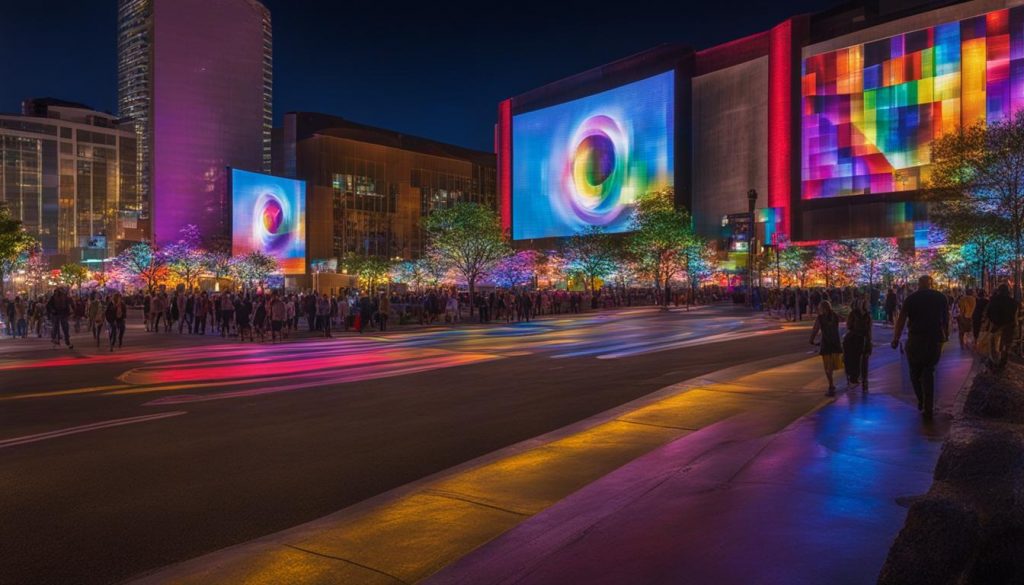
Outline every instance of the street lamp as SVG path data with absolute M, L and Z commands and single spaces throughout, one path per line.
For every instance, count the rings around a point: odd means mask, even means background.
M 753 273 L 754 269 L 753 264 L 753 257 L 756 244 L 756 232 L 754 218 L 754 213 L 758 196 L 756 189 L 751 189 L 747 192 L 750 232 L 748 246 L 748 290 L 747 292 L 749 304 L 753 305 L 753 288 L 754 280 Z

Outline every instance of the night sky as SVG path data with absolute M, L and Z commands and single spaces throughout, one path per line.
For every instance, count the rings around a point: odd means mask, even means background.
M 733 0 L 726 2 L 663 2 L 623 1 L 617 11 L 601 7 L 609 3 L 560 0 L 505 2 L 361 2 L 302 0 L 263 0 L 272 13 L 274 30 L 274 101 L 275 123 L 289 110 L 321 111 L 356 121 L 490 151 L 497 101 L 561 78 L 646 49 L 663 42 L 683 42 L 700 49 L 766 29 L 793 14 L 818 11 L 836 4 L 835 0 Z M 116 111 L 116 0 L 0 0 L 0 112 L 18 112 L 25 97 L 50 96 L 88 104 L 99 110 Z

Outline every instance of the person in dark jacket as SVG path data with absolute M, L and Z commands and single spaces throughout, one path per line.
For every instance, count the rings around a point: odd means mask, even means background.
M 918 290 L 907 297 L 897 320 L 891 345 L 894 349 L 898 347 L 903 330 L 909 320 L 909 332 L 906 352 L 913 388 L 918 399 L 918 408 L 926 419 L 931 419 L 934 401 L 935 370 L 941 356 L 942 344 L 949 338 L 949 308 L 946 296 L 933 289 L 933 281 L 929 275 L 921 276 L 918 282 Z
M 845 368 L 849 385 L 854 386 L 861 383 L 863 393 L 868 393 L 868 362 L 872 349 L 872 317 L 866 299 L 860 298 L 855 301 L 846 322 L 847 331 L 843 341 Z
M 66 345 L 70 349 L 74 348 L 70 340 L 68 320 L 72 310 L 71 301 L 62 288 L 57 288 L 46 305 L 48 315 L 50 316 L 53 328 L 52 339 L 54 345 L 59 345 L 62 333 Z
M 989 301 L 984 288 L 978 288 L 976 295 L 977 296 L 974 310 L 971 316 L 973 338 L 976 343 L 980 333 L 983 322 L 986 309 Z
M 993 337 L 993 360 L 999 368 L 1006 364 L 1010 347 L 1014 340 L 1016 327 L 1018 304 L 1010 295 L 1010 290 L 1008 284 L 1001 284 L 986 307 L 985 316 L 990 325 L 990 330 Z

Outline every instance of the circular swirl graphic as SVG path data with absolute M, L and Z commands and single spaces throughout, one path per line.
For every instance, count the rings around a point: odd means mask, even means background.
M 627 179 L 627 155 L 629 147 L 625 134 L 615 120 L 605 115 L 595 115 L 584 120 L 577 128 L 570 140 L 566 165 L 563 174 L 563 207 L 579 220 L 587 224 L 598 225 L 608 225 L 620 215 L 626 206 L 621 197 L 623 185 Z
M 286 246 L 290 237 L 290 221 L 291 211 L 286 200 L 271 192 L 264 192 L 256 200 L 253 212 L 254 221 L 252 222 L 254 239 L 258 242 L 267 250 L 278 250 Z

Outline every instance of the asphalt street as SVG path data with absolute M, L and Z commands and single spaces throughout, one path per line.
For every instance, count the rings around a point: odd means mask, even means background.
M 55 349 L 43 340 L 0 340 L 0 513 L 0 583 L 111 583 L 315 519 L 409 482 L 572 423 L 680 381 L 734 365 L 807 350 L 807 331 L 751 316 L 745 310 L 723 305 L 689 312 L 638 308 L 516 324 L 446 328 L 256 345 L 211 336 L 203 338 L 129 330 L 126 348 L 110 353 L 77 339 L 75 350 Z

